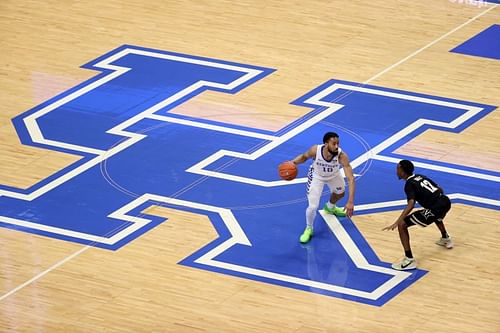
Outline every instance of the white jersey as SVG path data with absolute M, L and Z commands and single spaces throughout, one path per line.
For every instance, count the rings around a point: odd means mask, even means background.
M 335 177 L 339 175 L 340 166 L 339 157 L 342 150 L 338 147 L 338 154 L 331 159 L 333 160 L 327 161 L 324 157 L 322 152 L 324 145 L 317 145 L 316 156 L 310 167 L 309 174 L 322 180 L 327 180 Z

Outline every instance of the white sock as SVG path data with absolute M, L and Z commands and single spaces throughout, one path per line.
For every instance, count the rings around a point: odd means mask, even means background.
M 307 227 L 313 227 L 314 220 L 316 215 L 317 208 L 312 208 L 308 207 L 306 210 L 306 219 Z
M 331 209 L 335 207 L 336 207 L 336 205 L 331 203 L 330 201 L 326 201 L 328 202 L 326 204 L 329 209 Z

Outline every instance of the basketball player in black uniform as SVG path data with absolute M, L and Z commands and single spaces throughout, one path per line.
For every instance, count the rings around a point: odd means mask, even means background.
M 383 230 L 392 230 L 398 228 L 400 237 L 405 253 L 405 257 L 399 262 L 393 264 L 392 268 L 398 270 L 404 270 L 415 269 L 417 266 L 411 250 L 409 238 L 408 227 L 415 225 L 425 227 L 435 222 L 441 233 L 441 237 L 435 244 L 451 249 L 453 245 L 451 238 L 448 234 L 443 223 L 443 219 L 451 207 L 451 202 L 440 187 L 433 181 L 426 176 L 413 173 L 414 169 L 413 163 L 407 160 L 401 160 L 397 166 L 397 177 L 406 181 L 404 189 L 407 199 L 408 204 L 399 217 L 392 225 L 383 228 Z M 417 201 L 423 208 L 410 214 L 414 206 Z

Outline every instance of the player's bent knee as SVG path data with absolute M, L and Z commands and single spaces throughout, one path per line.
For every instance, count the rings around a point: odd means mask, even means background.
M 307 208 L 308 211 L 317 211 L 319 207 L 318 205 L 309 205 Z
M 404 218 L 404 222 L 403 225 L 407 228 L 412 226 L 416 224 L 414 223 L 410 220 L 410 216 L 408 216 Z
M 338 198 L 343 198 L 345 195 L 345 191 L 338 193 L 333 193 L 334 196 Z

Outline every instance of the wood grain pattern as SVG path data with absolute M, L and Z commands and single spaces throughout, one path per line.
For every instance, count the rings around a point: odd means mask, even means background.
M 10 119 L 82 81 L 94 76 L 95 72 L 77 67 L 124 43 L 280 69 L 276 73 L 235 95 L 206 93 L 177 108 L 174 112 L 244 125 L 276 130 L 310 110 L 288 104 L 330 78 L 364 82 L 489 8 L 448 1 L 264 1 L 121 1 L 109 0 L 105 2 L 17 1 L 3 0 L 0 4 L 0 139 L 0 183 L 25 188 L 79 159 L 75 156 L 21 145 Z M 421 267 L 431 272 L 381 308 L 177 265 L 179 261 L 217 237 L 207 217 L 163 208 L 153 208 L 148 212 L 168 217 L 169 221 L 160 225 L 118 251 L 84 248 L 83 252 L 0 301 L 0 332 L 389 332 L 500 332 L 500 245 L 500 215 L 498 211 L 455 204 L 446 222 L 457 245 L 452 251 L 433 245 L 439 234 L 436 228 L 410 230 L 413 249 Z M 376 85 L 500 106 L 500 61 L 447 52 L 487 27 L 500 22 L 500 6 L 496 8 L 369 82 Z M 446 159 L 499 172 L 500 148 L 500 111 L 496 110 L 459 135 L 428 130 L 398 151 L 415 156 Z M 7 229 L 0 227 L 0 297 L 82 249 L 80 245 Z M 357 216 L 353 220 L 382 261 L 393 261 L 403 253 L 396 232 L 382 232 L 381 228 L 393 221 L 400 212 L 395 211 L 380 214 Z

